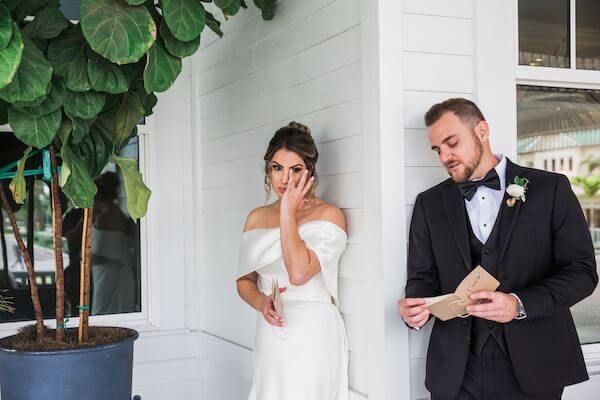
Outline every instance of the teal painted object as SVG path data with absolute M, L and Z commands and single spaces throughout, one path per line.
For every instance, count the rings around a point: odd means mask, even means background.
M 52 172 L 49 149 L 45 148 L 41 150 L 42 153 L 42 168 L 32 169 L 28 169 L 24 170 L 24 176 L 42 176 L 44 180 L 48 182 L 51 180 Z M 7 179 L 11 179 L 15 176 L 17 164 L 19 160 L 17 160 L 1 168 L 0 169 L 0 179 L 4 180 Z M 41 151 L 35 148 L 28 156 L 28 158 L 38 154 Z M 60 172 L 60 167 L 58 167 L 58 171 Z

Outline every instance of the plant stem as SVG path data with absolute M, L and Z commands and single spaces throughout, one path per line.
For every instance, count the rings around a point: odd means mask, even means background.
M 64 267 L 62 249 L 62 209 L 60 201 L 60 189 L 58 181 L 58 175 L 56 155 L 54 146 L 49 146 L 51 161 L 52 176 L 51 181 L 52 205 L 53 242 L 55 262 L 56 294 L 56 339 L 60 341 L 64 340 L 65 335 L 64 316 L 65 293 L 64 284 Z
M 82 237 L 81 258 L 80 300 L 79 323 L 78 339 L 80 344 L 87 342 L 88 338 L 89 315 L 90 313 L 90 269 L 91 247 L 92 220 L 93 214 L 93 207 L 84 209 L 84 216 Z
M 3 186 L 0 180 L 0 201 L 8 216 L 13 229 L 14 235 L 28 272 L 30 291 L 36 320 L 37 337 L 39 341 L 45 334 L 45 329 L 41 305 L 39 297 L 33 264 L 28 251 L 24 243 L 17 224 L 15 216 L 6 197 Z M 33 192 L 28 194 L 33 197 Z

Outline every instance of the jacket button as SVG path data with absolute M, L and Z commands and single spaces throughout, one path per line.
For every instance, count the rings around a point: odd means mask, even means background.
M 492 250 L 488 248 L 484 248 L 483 252 L 485 253 L 483 254 L 487 254 L 486 255 L 491 253 Z

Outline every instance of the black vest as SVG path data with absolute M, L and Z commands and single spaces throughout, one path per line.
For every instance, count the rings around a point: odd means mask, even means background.
M 500 207 L 494 226 L 487 240 L 484 244 L 477 238 L 473 231 L 468 214 L 465 209 L 469 233 L 472 268 L 480 265 L 493 276 L 498 280 L 498 262 L 500 250 L 499 246 L 500 242 L 498 237 L 500 220 L 503 207 Z M 492 336 L 505 353 L 507 353 L 504 335 L 504 330 L 501 324 L 479 318 L 473 317 L 471 337 L 471 351 L 479 355 L 490 335 Z

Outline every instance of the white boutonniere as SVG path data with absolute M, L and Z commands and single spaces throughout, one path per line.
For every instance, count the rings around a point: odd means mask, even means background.
M 512 197 L 508 199 L 507 198 L 506 203 L 509 207 L 513 207 L 516 203 L 517 200 L 526 201 L 526 195 L 527 187 L 529 180 L 525 178 L 521 178 L 516 175 L 512 184 L 508 185 L 506 192 Z

